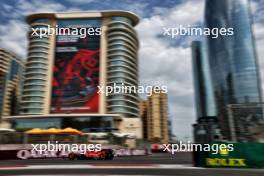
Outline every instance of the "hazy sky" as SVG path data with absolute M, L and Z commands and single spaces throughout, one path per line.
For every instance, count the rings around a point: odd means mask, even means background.
M 194 96 L 191 65 L 191 58 L 190 41 L 200 38 L 191 36 L 187 37 L 178 37 L 171 39 L 162 35 L 163 31 L 163 27 L 176 27 L 181 24 L 182 25 L 200 26 L 203 24 L 204 8 L 204 0 L 115 0 L 63 0 L 59 1 L 51 0 L 2 0 L 0 6 L 0 47 L 12 50 L 23 57 L 25 60 L 27 48 L 27 40 L 26 35 L 28 27 L 24 20 L 26 15 L 38 12 L 82 11 L 97 10 L 128 10 L 133 12 L 140 16 L 141 20 L 140 24 L 136 28 L 140 40 L 139 63 L 141 85 L 167 85 L 169 90 L 169 115 L 172 121 L 174 134 L 181 139 L 192 136 L 192 130 L 191 126 L 195 121 Z M 254 18 L 254 30 L 259 60 L 262 68 L 264 68 L 264 0 L 250 0 L 252 14 Z M 264 77 L 262 70 L 262 79 Z

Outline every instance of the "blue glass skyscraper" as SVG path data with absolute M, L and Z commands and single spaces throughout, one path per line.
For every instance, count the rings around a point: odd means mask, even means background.
M 193 73 L 195 93 L 195 100 L 197 116 L 197 124 L 193 125 L 194 129 L 194 138 L 195 142 L 203 143 L 207 143 L 215 139 L 216 135 L 217 123 L 217 113 L 213 88 L 210 69 L 209 62 L 207 54 L 207 49 L 205 43 L 200 41 L 193 41 L 191 46 L 192 50 L 192 55 Z
M 216 112 L 215 101 L 213 93 L 212 81 L 211 76 L 210 69 L 208 61 L 207 52 L 207 50 L 204 44 L 200 41 L 193 41 L 192 44 L 192 55 L 193 71 L 194 83 L 195 93 L 195 97 L 197 116 L 199 118 L 203 117 L 216 116 Z
M 206 0 L 205 22 L 207 27 L 211 29 L 216 28 L 233 28 L 234 35 L 228 36 L 221 35 L 217 38 L 207 37 L 208 51 L 209 62 L 210 66 L 214 92 L 221 129 L 225 136 L 230 139 L 230 135 L 233 127 L 231 127 L 229 118 L 226 112 L 227 105 L 233 104 L 262 103 L 261 92 L 261 86 L 255 48 L 252 33 L 251 22 L 249 10 L 249 5 L 247 0 Z
M 261 95 L 260 82 L 254 44 L 252 35 L 251 22 L 249 11 L 248 0 L 206 0 L 206 27 L 211 28 L 233 28 L 235 34 L 231 36 L 223 36 L 219 35 L 217 39 L 208 37 L 209 57 L 215 93 L 218 100 L 221 99 L 226 104 L 257 102 L 261 102 Z

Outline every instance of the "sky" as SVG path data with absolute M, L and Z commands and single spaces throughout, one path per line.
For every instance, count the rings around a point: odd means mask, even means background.
M 141 18 L 140 22 L 136 27 L 140 41 L 139 60 L 139 68 L 140 84 L 145 86 L 148 85 L 164 85 L 168 86 L 169 116 L 173 124 L 172 131 L 180 140 L 190 140 L 192 137 L 192 124 L 195 123 L 196 117 L 194 103 L 194 96 L 192 72 L 191 55 L 190 45 L 191 41 L 200 39 L 199 37 L 191 36 L 181 36 L 171 39 L 167 36 L 162 36 L 163 31 L 163 27 L 176 27 L 180 25 L 202 26 L 204 18 L 204 0 L 109 0 L 59 0 L 1 0 L 0 5 L 0 47 L 8 49 L 13 51 L 25 59 L 27 48 L 27 35 L 28 27 L 25 21 L 25 17 L 29 14 L 40 12 L 84 11 L 107 10 L 127 10 L 135 13 Z M 264 44 L 264 0 L 250 0 L 250 4 L 252 16 L 254 35 L 257 48 L 258 59 L 260 64 L 262 79 L 264 79 L 264 52 L 263 48 Z

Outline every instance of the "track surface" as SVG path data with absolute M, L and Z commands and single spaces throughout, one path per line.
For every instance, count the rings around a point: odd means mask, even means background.
M 16 160 L 0 161 L 0 175 L 61 175 L 72 175 L 76 176 L 81 175 L 128 175 L 164 175 L 187 176 L 264 176 L 264 169 L 218 169 L 198 168 L 192 167 L 192 155 L 189 153 L 179 153 L 173 156 L 169 154 L 154 154 L 150 156 L 124 157 L 118 157 L 111 161 L 89 160 L 74 161 L 70 161 L 65 159 L 42 159 L 20 160 Z

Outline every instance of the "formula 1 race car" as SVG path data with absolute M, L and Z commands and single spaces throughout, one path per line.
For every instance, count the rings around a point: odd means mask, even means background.
M 73 152 L 68 155 L 68 159 L 71 160 L 86 160 L 90 159 L 97 160 L 112 160 L 114 157 L 114 151 L 111 149 L 103 149 L 99 151 L 88 151 L 85 153 L 73 153 Z

